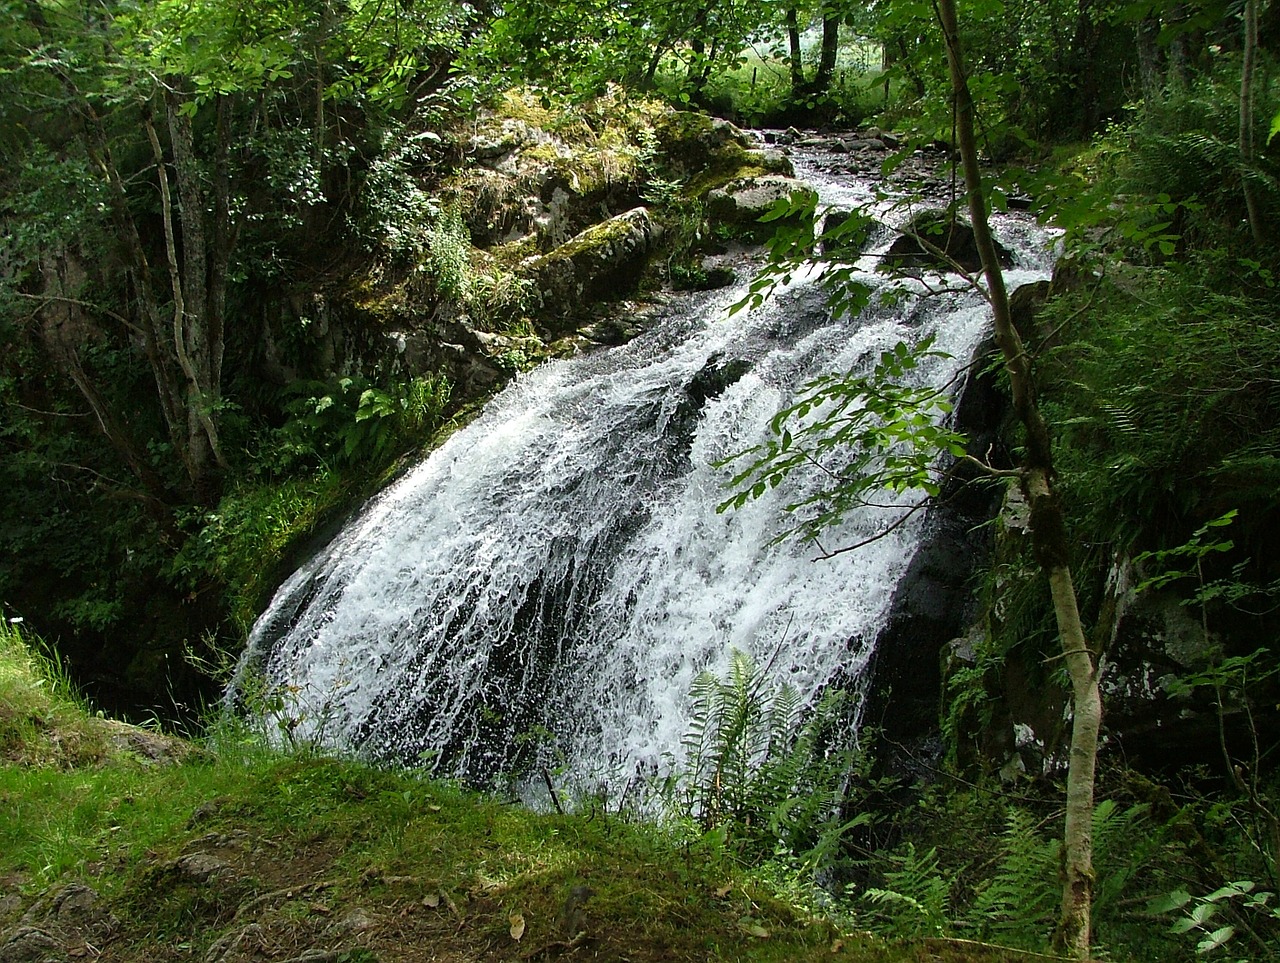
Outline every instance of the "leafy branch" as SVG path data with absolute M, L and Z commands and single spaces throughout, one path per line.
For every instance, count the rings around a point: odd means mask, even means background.
M 826 483 L 786 504 L 786 511 L 803 518 L 796 526 L 779 536 L 778 541 L 797 533 L 810 542 L 858 508 L 872 506 L 871 494 L 886 490 L 897 494 L 918 490 L 933 498 L 941 492 L 936 465 L 940 452 L 963 458 L 966 438 L 944 425 L 953 405 L 939 389 L 902 383 L 926 358 L 943 357 L 929 336 L 913 347 L 901 342 L 882 353 L 870 374 L 825 375 L 808 383 L 800 399 L 774 416 L 770 423 L 771 438 L 764 443 L 737 453 L 717 463 L 717 467 L 734 466 L 737 471 L 727 485 L 736 492 L 717 506 L 718 513 L 740 508 L 778 486 L 795 471 L 805 469 L 826 477 Z

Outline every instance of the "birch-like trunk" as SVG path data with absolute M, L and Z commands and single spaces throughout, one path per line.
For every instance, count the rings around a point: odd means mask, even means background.
M 1261 207 L 1252 177 L 1252 171 L 1257 155 L 1254 131 L 1254 74 L 1258 44 L 1258 0 L 1246 0 L 1244 11 L 1244 38 L 1242 54 L 1242 69 L 1239 108 L 1239 148 L 1241 156 L 1241 176 L 1249 226 L 1254 242 L 1260 246 L 1266 243 L 1265 228 Z
M 993 311 L 995 334 L 1009 377 L 1015 411 L 1026 432 L 1027 440 L 1021 482 L 1031 510 L 1031 539 L 1037 561 L 1048 577 L 1065 663 L 1072 685 L 1073 724 L 1067 785 L 1062 913 L 1058 938 L 1065 950 L 1078 959 L 1089 959 L 1091 939 L 1090 920 L 1094 881 L 1092 862 L 1092 824 L 1096 759 L 1102 710 L 1097 661 L 1086 642 L 1069 565 L 1069 546 L 1062 509 L 1052 485 L 1053 469 L 1049 433 L 1035 396 L 1035 385 L 1029 357 L 1011 318 L 1003 275 L 990 232 L 974 131 L 974 107 L 964 67 L 954 0 L 937 0 L 937 9 L 944 34 L 955 105 L 957 138 L 973 227 Z

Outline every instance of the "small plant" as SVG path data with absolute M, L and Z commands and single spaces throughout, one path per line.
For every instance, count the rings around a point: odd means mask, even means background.
M 917 852 L 913 842 L 907 841 L 900 849 L 886 857 L 892 867 L 884 872 L 886 886 L 868 888 L 859 895 L 867 921 L 876 929 L 896 937 L 940 936 L 951 928 L 951 892 L 955 881 L 941 870 L 936 849 L 932 848 L 922 854 Z
M 1211 953 L 1233 941 L 1239 929 L 1237 924 L 1223 923 L 1223 917 L 1230 907 L 1243 919 L 1264 920 L 1280 923 L 1280 906 L 1270 905 L 1275 896 L 1272 892 L 1259 890 L 1253 881 L 1244 880 L 1231 882 L 1207 895 L 1195 897 L 1185 890 L 1179 890 L 1151 902 L 1148 907 L 1150 912 L 1159 914 L 1180 913 L 1179 918 L 1172 924 L 1171 931 L 1175 934 L 1189 934 L 1197 939 L 1196 954 L 1202 955 Z M 1237 963 L 1247 963 L 1242 958 Z
M 470 296 L 473 279 L 470 263 L 471 250 L 470 235 L 459 208 L 455 206 L 438 214 L 426 234 L 426 260 L 423 266 L 428 270 L 442 296 L 465 300 Z
M 353 226 L 368 248 L 385 250 L 394 256 L 411 259 L 420 257 L 429 245 L 429 228 L 441 215 L 440 203 L 423 188 L 417 175 L 419 171 L 432 165 L 431 152 L 440 142 L 439 136 L 428 130 L 411 135 L 404 127 L 393 126 L 384 133 L 382 149 L 370 163 L 362 190 L 363 212 Z
M 444 376 L 423 376 L 388 388 L 379 387 L 360 377 L 345 377 L 331 383 L 303 382 L 291 389 L 297 397 L 285 407 L 292 417 L 281 430 L 277 441 L 281 455 L 286 461 L 314 457 L 340 465 L 369 464 L 380 465 L 390 456 L 395 445 L 411 439 L 415 440 L 438 426 L 450 399 L 451 385 Z
M 699 675 L 692 688 L 694 711 L 683 741 L 684 764 L 667 789 L 667 804 L 678 818 L 722 839 L 748 861 L 759 862 L 778 857 L 778 850 L 798 856 L 812 871 L 833 858 L 841 835 L 871 819 L 865 812 L 843 821 L 847 789 L 857 767 L 857 758 L 838 732 L 847 699 L 841 690 L 828 690 L 815 705 L 807 705 L 791 686 L 770 684 L 767 675 L 744 653 L 734 650 L 726 678 L 707 671 Z

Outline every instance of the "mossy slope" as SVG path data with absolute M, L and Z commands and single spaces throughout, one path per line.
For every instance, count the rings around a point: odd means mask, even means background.
M 543 815 L 408 773 L 380 771 L 354 762 L 266 750 L 255 740 L 226 731 L 207 751 L 149 756 L 100 742 L 98 751 L 70 758 L 52 748 L 73 732 L 94 732 L 95 722 L 49 679 L 48 666 L 30 655 L 17 632 L 6 626 L 0 656 L 3 703 L 43 723 L 5 729 L 6 755 L 0 766 L 0 959 L 10 963 L 78 959 L 157 963 L 191 960 L 231 963 L 261 959 L 363 963 L 376 961 L 574 959 L 625 960 L 1017 960 L 1012 951 L 937 941 L 890 945 L 864 934 L 841 933 L 832 923 L 776 898 L 763 884 L 738 870 L 715 845 L 678 840 L 664 831 L 594 808 L 578 815 Z

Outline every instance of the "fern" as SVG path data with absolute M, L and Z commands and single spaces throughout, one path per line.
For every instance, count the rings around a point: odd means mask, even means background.
M 867 889 L 860 896 L 864 914 L 862 921 L 875 930 L 892 937 L 917 937 L 942 935 L 950 929 L 951 895 L 956 879 L 943 873 L 939 865 L 936 848 L 932 848 L 920 855 L 909 840 L 896 852 L 887 857 L 894 868 L 883 873 L 887 886 Z
M 845 803 L 844 790 L 855 761 L 835 736 L 845 703 L 843 693 L 831 689 L 814 705 L 807 704 L 790 685 L 772 685 L 763 671 L 746 654 L 734 651 L 725 678 L 707 671 L 698 675 L 691 688 L 693 713 L 682 739 L 683 765 L 666 792 L 673 814 L 705 831 L 722 828 L 748 859 L 769 859 L 780 850 L 805 856 L 810 865 L 829 858 L 836 848 L 832 840 L 867 817 L 858 817 L 842 825 L 838 819 Z
M 995 875 L 977 888 L 976 897 L 967 914 L 967 925 L 982 935 L 998 937 L 1026 948 L 1038 948 L 1053 927 L 1061 897 L 1059 878 L 1060 844 L 1057 839 L 1040 836 L 1035 818 L 1025 810 L 1011 809 L 1006 818 L 1006 828 L 1001 840 L 1001 854 Z M 1040 938 L 1027 942 L 1028 934 L 1038 934 Z
M 1057 920 L 1061 895 L 1061 841 L 1042 834 L 1034 817 L 1024 810 L 1011 809 L 1006 818 L 1006 829 L 1001 840 L 1001 854 L 995 874 L 978 888 L 975 900 L 966 914 L 966 927 L 983 936 L 995 938 L 1029 949 L 1042 948 Z M 1114 912 L 1135 878 L 1145 870 L 1153 854 L 1158 851 L 1164 839 L 1147 825 L 1147 807 L 1141 805 L 1121 809 L 1113 800 L 1103 800 L 1095 809 L 1093 820 L 1095 887 L 1093 910 L 1096 919 Z
M 1096 918 L 1114 912 L 1133 882 L 1143 874 L 1152 858 L 1165 843 L 1165 834 L 1152 825 L 1145 804 L 1121 809 L 1113 800 L 1105 800 L 1096 807 L 1093 820 L 1093 836 L 1095 872 L 1094 913 Z

